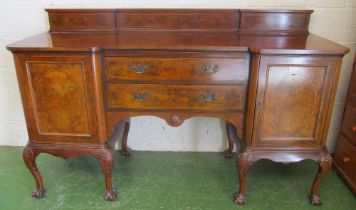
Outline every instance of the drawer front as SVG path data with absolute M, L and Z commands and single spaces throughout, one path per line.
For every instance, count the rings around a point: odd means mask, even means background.
M 336 150 L 334 156 L 335 161 L 341 166 L 345 173 L 349 175 L 350 180 L 356 180 L 356 150 L 355 145 L 354 145 L 347 140 L 343 135 L 340 135 L 337 143 Z
M 179 109 L 202 110 L 235 110 L 239 111 L 244 110 L 245 86 L 241 85 L 168 85 L 158 84 L 154 85 L 148 84 L 109 84 L 107 87 L 107 107 L 110 109 L 134 108 L 132 109 Z
M 342 125 L 342 132 L 352 141 L 356 144 L 356 107 L 355 107 L 348 103 L 346 106 L 346 108 Z
M 225 82 L 246 83 L 248 78 L 248 62 L 244 57 L 238 58 L 155 58 L 133 57 L 105 57 L 105 71 L 107 80 L 112 81 L 127 80 L 132 81 L 136 80 L 145 81 L 163 81 L 167 80 L 172 81 L 178 81 L 185 82 L 183 81 L 204 82 Z

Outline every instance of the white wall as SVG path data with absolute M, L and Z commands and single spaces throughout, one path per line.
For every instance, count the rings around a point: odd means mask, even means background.
M 276 8 L 309 9 L 315 10 L 311 19 L 310 28 L 311 32 L 337 42 L 353 50 L 345 57 L 339 84 L 338 91 L 327 143 L 330 150 L 333 151 L 345 101 L 345 97 L 352 65 L 352 60 L 356 46 L 356 0 L 223 0 L 149 0 L 61 0 L 0 0 L 0 145 L 25 145 L 28 139 L 17 82 L 16 76 L 11 53 L 4 48 L 7 44 L 35 34 L 48 30 L 47 15 L 43 8 L 84 8 L 174 8 Z M 157 150 L 180 151 L 222 151 L 225 147 L 226 141 L 224 127 L 224 122 L 216 119 L 200 118 L 194 118 L 185 122 L 181 127 L 175 128 L 170 127 L 161 119 L 154 117 L 139 117 L 133 119 L 129 139 L 129 145 L 136 150 Z

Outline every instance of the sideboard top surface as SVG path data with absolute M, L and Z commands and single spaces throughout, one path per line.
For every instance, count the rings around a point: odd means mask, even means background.
M 241 35 L 231 32 L 219 32 L 206 34 L 205 32 L 161 32 L 139 31 L 128 31 L 130 32 L 100 33 L 93 32 L 73 33 L 52 33 L 48 32 L 33 36 L 8 45 L 8 49 L 12 51 L 67 51 L 90 52 L 101 50 L 173 50 L 208 51 L 249 51 L 257 53 L 286 54 L 346 54 L 349 49 L 328 40 L 312 34 L 304 36 L 266 35 Z
M 255 53 L 278 54 L 327 54 L 342 55 L 348 52 L 347 48 L 317 36 L 308 33 L 309 20 L 312 10 L 251 10 L 201 9 L 46 9 L 49 15 L 50 31 L 8 45 L 8 49 L 14 52 L 21 51 L 64 51 L 91 52 L 101 50 L 141 50 L 206 51 L 250 51 Z

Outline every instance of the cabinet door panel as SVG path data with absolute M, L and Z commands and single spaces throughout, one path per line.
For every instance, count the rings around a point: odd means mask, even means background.
M 325 125 L 331 92 L 331 88 L 335 74 L 336 60 L 334 59 L 315 57 L 298 57 L 266 56 L 261 58 L 258 82 L 258 89 L 256 103 L 256 113 L 255 118 L 256 128 L 253 135 L 253 144 L 267 146 L 296 146 L 315 145 L 321 143 Z
M 90 56 L 58 56 L 54 57 L 38 56 L 25 56 L 20 58 L 23 68 L 18 70 L 19 71 L 22 93 L 24 100 L 25 111 L 28 123 L 30 139 L 34 141 L 65 141 L 65 142 L 94 140 L 96 137 L 96 123 L 94 106 L 91 102 L 93 97 Z

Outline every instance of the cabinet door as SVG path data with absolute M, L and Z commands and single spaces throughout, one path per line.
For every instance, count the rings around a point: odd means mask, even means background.
M 15 55 L 17 63 L 17 70 L 29 134 L 30 141 L 49 142 L 62 142 L 69 143 L 77 141 L 95 141 L 97 138 L 97 131 L 95 110 L 95 106 L 93 102 L 93 76 L 90 56 L 80 55 L 73 56 L 67 55 L 28 55 Z
M 256 105 L 252 143 L 253 145 L 273 147 L 291 147 L 319 145 L 324 143 L 325 139 L 324 133 L 328 128 L 327 123 L 333 102 L 332 91 L 335 85 L 336 75 L 338 75 L 336 70 L 338 59 L 333 57 L 301 56 L 261 56 L 258 77 L 258 81 Z

